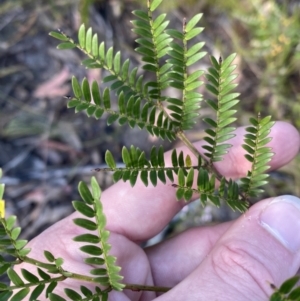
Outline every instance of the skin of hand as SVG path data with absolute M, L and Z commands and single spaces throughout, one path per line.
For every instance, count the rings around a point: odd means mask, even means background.
M 107 219 L 107 228 L 110 232 L 111 254 L 118 258 L 117 262 L 122 268 L 121 273 L 124 277 L 124 283 L 164 286 L 173 287 L 169 292 L 157 295 L 153 292 L 149 292 L 125 290 L 121 292 L 110 292 L 109 301 L 137 300 L 141 301 L 156 300 L 160 301 L 199 300 L 267 300 L 272 292 L 270 282 L 278 286 L 286 279 L 296 274 L 300 266 L 300 199 L 290 196 L 285 196 L 263 200 L 253 206 L 237 220 L 210 227 L 192 228 L 174 237 L 149 248 L 143 249 L 138 244 L 147 240 L 161 231 L 186 203 L 176 200 L 175 189 L 170 185 L 158 184 L 156 188 L 150 185 L 146 187 L 139 181 L 133 189 L 128 183 L 119 182 L 102 193 L 101 199 Z M 56 256 L 65 258 L 63 268 L 71 272 L 89 275 L 90 267 L 83 262 L 86 255 L 78 249 L 80 244 L 71 240 L 74 236 L 84 233 L 83 229 L 73 224 L 72 219 L 79 216 L 76 212 L 51 227 L 28 243 L 32 250 L 29 256 L 45 262 L 43 251 L 48 250 Z M 272 169 L 276 169 L 288 163 L 299 152 L 300 136 L 296 129 L 289 124 L 282 122 L 276 122 L 271 131 L 272 140 L 269 144 L 275 154 L 270 163 Z M 222 162 L 217 163 L 215 167 L 223 175 L 236 179 L 247 174 L 250 164 L 244 157 L 245 152 L 242 148 L 244 128 L 238 128 L 235 136 L 230 142 L 233 146 Z M 62 288 L 67 287 L 77 290 L 80 284 L 91 287 L 88 283 L 80 283 L 74 280 L 68 279 L 57 286 L 55 293 L 65 297 Z M 23 263 L 14 269 L 25 268 L 36 274 L 35 267 Z M 165 153 L 166 165 L 171 163 L 171 152 Z M 203 141 L 193 144 L 202 152 Z M 43 294 L 38 300 L 47 300 Z M 187 154 L 189 150 L 181 148 Z

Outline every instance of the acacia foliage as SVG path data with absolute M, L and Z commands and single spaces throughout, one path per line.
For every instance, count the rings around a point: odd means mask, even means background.
M 96 81 L 90 82 L 85 78 L 80 80 L 73 76 L 72 85 L 74 95 L 69 97 L 68 108 L 75 108 L 75 113 L 85 111 L 88 117 L 102 118 L 107 115 L 107 124 L 118 122 L 120 126 L 127 124 L 132 128 L 137 127 L 157 137 L 171 141 L 179 139 L 186 145 L 190 153 L 173 151 L 171 157 L 171 166 L 166 165 L 163 146 L 151 148 L 150 158 L 146 157 L 145 151 L 133 146 L 122 149 L 122 166 L 119 165 L 109 150 L 105 153 L 106 170 L 112 170 L 114 180 L 129 181 L 133 187 L 139 179 L 146 185 L 156 186 L 159 181 L 165 184 L 170 183 L 176 190 L 176 198 L 190 201 L 196 193 L 204 207 L 209 201 L 218 207 L 223 200 L 234 210 L 246 211 L 249 197 L 256 196 L 262 191 L 261 187 L 266 184 L 268 164 L 274 154 L 267 145 L 270 141 L 270 130 L 274 123 L 269 116 L 250 119 L 251 126 L 246 129 L 243 147 L 246 152 L 245 158 L 252 164 L 248 174 L 238 182 L 222 177 L 213 166 L 215 162 L 223 160 L 231 147 L 230 140 L 234 135 L 238 99 L 239 95 L 235 90 L 237 86 L 234 61 L 236 54 L 232 54 L 223 59 L 211 57 L 211 67 L 204 71 L 193 68 L 207 54 L 203 50 L 204 42 L 198 42 L 197 36 L 204 30 L 198 24 L 203 14 L 196 14 L 190 21 L 183 20 L 182 30 L 171 28 L 165 14 L 160 14 L 156 11 L 162 0 L 147 0 L 148 11 L 135 10 L 133 13 L 136 18 L 132 23 L 138 46 L 136 50 L 141 56 L 143 71 L 152 73 L 152 80 L 146 82 L 138 67 L 133 67 L 129 59 L 122 61 L 122 54 L 111 47 L 107 49 L 105 42 L 99 42 L 97 34 L 83 24 L 78 31 L 78 43 L 61 31 L 49 33 L 55 38 L 61 41 L 57 48 L 64 49 L 77 48 L 88 56 L 82 63 L 87 68 L 101 68 L 108 74 L 103 78 L 104 88 Z M 0 239 L 1 252 L 13 256 L 16 260 L 8 261 L 0 256 L 0 271 L 7 274 L 13 285 L 0 284 L 0 300 L 19 301 L 27 297 L 31 300 L 36 300 L 43 294 L 52 301 L 77 300 L 107 300 L 110 290 L 120 291 L 126 287 L 122 282 L 121 268 L 116 265 L 116 258 L 110 255 L 109 232 L 105 229 L 106 221 L 100 201 L 101 191 L 96 181 L 92 177 L 90 190 L 84 182 L 79 183 L 79 190 L 82 200 L 73 202 L 74 208 L 84 216 L 74 219 L 74 223 L 85 230 L 84 234 L 75 236 L 74 240 L 81 244 L 80 249 L 86 256 L 85 263 L 93 266 L 90 271 L 90 275 L 80 275 L 64 269 L 64 259 L 56 257 L 48 251 L 44 251 L 45 262 L 34 260 L 28 256 L 30 249 L 25 247 L 26 241 L 18 239 L 21 229 L 14 226 L 15 217 L 1 218 Z M 193 128 L 200 118 L 203 96 L 198 89 L 204 85 L 204 81 L 199 78 L 204 75 L 206 82 L 205 87 L 213 96 L 204 102 L 215 112 L 215 118 L 203 118 L 208 127 L 205 131 L 205 144 L 201 153 L 187 138 L 185 132 Z M 66 288 L 62 297 L 54 291 L 58 283 L 69 278 L 90 282 L 95 286 L 93 290 L 82 284 L 77 290 Z M 296 280 L 292 279 L 274 292 L 275 297 L 288 295 L 295 298 L 295 289 L 291 292 Z M 36 268 L 36 274 L 22 268 L 20 275 L 11 267 L 22 262 L 32 263 Z M 179 90 L 179 97 L 170 97 L 166 92 L 170 87 Z M 2 198 L 4 186 L 0 184 L 0 198 Z
M 236 116 L 239 93 L 235 91 L 237 85 L 234 60 L 237 54 L 232 54 L 223 59 L 211 57 L 211 65 L 206 72 L 194 67 L 207 54 L 203 49 L 204 43 L 197 38 L 204 29 L 198 25 L 203 14 L 196 14 L 190 21 L 183 20 L 182 30 L 171 28 L 165 14 L 155 12 L 161 1 L 148 1 L 148 11 L 135 10 L 133 14 L 136 18 L 132 23 L 138 46 L 135 50 L 141 55 L 142 69 L 153 74 L 151 81 L 145 81 L 143 75 L 127 58 L 124 62 L 120 51 L 115 52 L 113 46 L 107 49 L 105 42 L 98 42 L 98 35 L 84 25 L 79 28 L 77 43 L 63 32 L 51 32 L 52 36 L 62 41 L 58 46 L 59 50 L 77 47 L 89 57 L 82 62 L 86 68 L 100 68 L 107 72 L 102 81 L 107 85 L 103 90 L 97 81 L 90 82 L 85 78 L 80 81 L 75 77 L 71 78 L 74 95 L 69 99 L 68 108 L 75 108 L 75 112 L 85 111 L 89 117 L 101 118 L 106 114 L 108 126 L 116 121 L 121 126 L 127 124 L 132 128 L 136 127 L 146 130 L 151 135 L 171 141 L 181 139 L 193 153 L 197 159 L 186 159 L 184 154 L 172 153 L 172 166 L 165 165 L 163 147 L 151 148 L 150 159 L 146 158 L 145 152 L 134 146 L 122 148 L 122 159 L 124 166 L 119 166 L 108 149 L 104 158 L 108 166 L 106 170 L 112 170 L 114 180 L 129 181 L 133 187 L 139 178 L 146 186 L 150 183 L 156 187 L 158 181 L 165 183 L 172 182 L 178 199 L 190 200 L 197 193 L 204 206 L 208 200 L 217 206 L 224 200 L 234 210 L 244 211 L 247 207 L 249 199 L 262 191 L 260 187 L 266 184 L 268 162 L 273 154 L 270 148 L 265 145 L 271 140 L 268 136 L 273 123 L 269 117 L 249 119 L 254 128 L 248 128 L 245 137 L 246 158 L 252 163 L 251 169 L 240 184 L 230 179 L 226 179 L 214 169 L 214 162 L 221 161 L 231 148 L 230 139 L 234 137 Z M 205 87 L 212 97 L 204 101 L 215 113 L 215 118 L 209 117 L 202 118 L 207 125 L 203 155 L 194 148 L 184 133 L 193 127 L 200 117 L 203 97 L 199 89 L 205 82 L 200 77 L 204 75 L 206 80 Z M 166 91 L 170 88 L 179 90 L 179 97 L 169 97 Z M 173 183 L 178 176 L 179 183 Z M 193 160 L 198 164 L 190 164 Z M 219 190 L 216 183 L 220 183 Z

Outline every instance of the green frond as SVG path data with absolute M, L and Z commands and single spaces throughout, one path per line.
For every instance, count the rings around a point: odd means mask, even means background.
M 111 247 L 108 243 L 109 231 L 105 230 L 106 220 L 101 203 L 99 199 L 101 195 L 101 190 L 95 178 L 91 178 L 91 182 L 92 192 L 84 182 L 80 182 L 78 189 L 83 201 L 73 201 L 73 208 L 89 219 L 81 218 L 76 218 L 73 220 L 75 224 L 89 231 L 98 231 L 97 235 L 88 233 L 76 236 L 74 239 L 75 241 L 89 243 L 80 247 L 81 251 L 90 256 L 85 259 L 86 264 L 96 265 L 100 265 L 102 268 L 92 269 L 91 274 L 99 276 L 93 279 L 102 285 L 109 286 L 116 290 L 121 290 L 124 286 L 120 281 L 124 278 L 118 274 L 121 268 L 115 265 L 116 258 L 109 254 Z M 67 291 L 67 294 L 75 295 L 71 291 Z M 94 221 L 90 219 L 91 217 Z
M 231 146 L 232 145 L 224 143 L 235 136 L 232 132 L 236 129 L 230 125 L 237 119 L 233 117 L 237 110 L 232 109 L 239 101 L 237 98 L 240 94 L 231 92 L 237 85 L 231 82 L 238 76 L 232 73 L 237 66 L 231 64 L 237 54 L 232 54 L 223 61 L 220 57 L 219 63 L 213 56 L 211 59 L 212 67 L 209 68 L 206 77 L 208 81 L 207 88 L 217 99 L 213 100 L 210 99 L 206 100 L 207 104 L 216 112 L 216 120 L 209 118 L 204 118 L 205 122 L 212 127 L 206 130 L 207 136 L 203 139 L 209 144 L 202 147 L 207 151 L 205 155 L 209 157 L 210 164 L 217 161 L 221 161 Z
M 170 68 L 170 64 L 160 65 L 160 58 L 166 55 L 170 48 L 169 43 L 173 40 L 164 31 L 168 24 L 165 20 L 166 14 L 159 15 L 157 18 L 153 18 L 152 13 L 149 7 L 148 14 L 141 11 L 135 11 L 134 13 L 140 20 L 133 21 L 134 29 L 132 29 L 142 36 L 137 41 L 141 46 L 137 49 L 142 55 L 142 60 L 145 62 L 144 69 L 156 73 L 156 81 L 149 82 L 145 84 L 143 82 L 143 76 L 137 74 L 137 68 L 130 69 L 130 63 L 127 59 L 122 65 L 120 52 L 115 53 L 112 47 L 106 49 L 105 43 L 101 42 L 98 46 L 98 39 L 97 35 L 92 33 L 92 28 L 86 29 L 84 23 L 80 28 L 78 34 L 78 44 L 61 31 L 56 34 L 51 33 L 52 36 L 72 45 L 78 48 L 89 57 L 81 63 L 88 68 L 101 68 L 106 70 L 111 74 L 103 78 L 103 82 L 110 82 L 110 90 L 105 89 L 101 96 L 98 85 L 95 81 L 90 88 L 86 79 L 80 85 L 77 80 L 73 78 L 72 83 L 75 96 L 69 103 L 69 107 L 75 107 L 75 112 L 86 111 L 88 115 L 96 118 L 100 118 L 104 112 L 109 114 L 108 124 L 118 120 L 120 125 L 128 123 L 132 128 L 136 125 L 147 130 L 152 135 L 171 140 L 175 140 L 175 124 L 165 111 L 164 107 L 158 104 L 167 97 L 161 96 L 161 91 L 169 86 L 164 76 Z M 125 106 L 129 105 L 128 110 L 122 117 L 118 112 L 111 110 L 110 95 L 109 91 L 113 91 L 119 96 L 124 97 L 124 102 Z M 157 120 L 152 118 L 154 113 L 152 109 L 155 104 L 158 112 L 163 112 Z M 136 118 L 130 115 L 132 102 L 134 102 Z M 138 113 L 143 113 L 143 120 L 138 119 Z M 149 120 L 145 119 L 145 115 L 149 116 Z M 150 7 L 152 2 L 148 2 Z
M 122 160 L 126 167 L 118 167 L 110 151 L 106 151 L 105 157 L 106 163 L 109 168 L 105 168 L 105 170 L 113 171 L 113 178 L 116 183 L 118 180 L 129 181 L 133 187 L 138 179 L 141 179 L 145 186 L 148 186 L 149 180 L 153 186 L 157 185 L 158 180 L 165 184 L 166 184 L 168 178 L 172 182 L 174 182 L 174 174 L 176 175 L 180 167 L 185 176 L 188 174 L 187 170 L 198 168 L 201 164 L 201 159 L 197 166 L 192 166 L 190 155 L 184 157 L 183 152 L 177 153 L 176 149 L 172 151 L 172 166 L 166 166 L 164 158 L 164 151 L 162 145 L 157 149 L 156 147 L 152 147 L 149 160 L 146 159 L 145 153 L 138 148 L 131 146 L 130 149 L 123 147 L 122 152 Z M 97 169 L 95 170 L 99 171 L 102 169 Z
M 263 191 L 260 187 L 268 183 L 267 179 L 269 175 L 265 173 L 269 168 L 268 162 L 271 160 L 274 153 L 271 152 L 271 148 L 265 146 L 272 140 L 269 136 L 271 129 L 275 122 L 271 120 L 271 116 L 268 116 L 262 119 L 261 120 L 259 115 L 257 119 L 251 118 L 249 120 L 252 126 L 246 128 L 246 132 L 243 147 L 246 150 L 247 154 L 245 155 L 246 159 L 252 163 L 251 169 L 248 173 L 247 177 L 241 179 L 242 184 L 241 187 L 246 199 L 252 196 L 256 196 Z
M 165 30 L 170 22 L 165 20 L 166 14 L 161 14 L 155 18 L 152 14 L 153 10 L 150 8 L 160 4 L 156 1 L 150 2 L 149 0 L 148 14 L 142 11 L 137 10 L 132 13 L 140 19 L 131 21 L 134 27 L 132 31 L 141 37 L 135 40 L 140 46 L 135 49 L 142 57 L 142 61 L 145 62 L 143 69 L 147 71 L 155 73 L 156 77 L 156 81 L 152 82 L 150 86 L 148 85 L 149 89 L 147 89 L 146 94 L 149 94 L 152 99 L 156 99 L 158 102 L 162 101 L 161 91 L 167 87 L 165 74 L 169 68 L 162 68 L 160 61 L 160 59 L 166 55 L 170 49 L 169 44 L 172 42 L 173 38 L 168 35 Z
M 74 107 L 76 112 L 86 111 L 88 116 L 93 116 L 98 119 L 105 113 L 109 115 L 107 122 L 109 125 L 116 121 L 121 125 L 128 123 L 131 128 L 137 126 L 141 129 L 145 129 L 151 134 L 164 139 L 166 138 L 171 141 L 175 139 L 175 124 L 165 115 L 163 111 L 159 111 L 156 107 L 146 102 L 142 107 L 141 98 L 132 96 L 127 100 L 123 91 L 118 96 L 118 106 L 117 110 L 112 110 L 112 103 L 109 89 L 105 88 L 103 92 L 100 91 L 98 84 L 94 81 L 91 87 L 87 80 L 85 77 L 80 85 L 77 79 L 73 76 L 72 81 L 73 92 L 75 97 L 68 102 L 68 107 L 70 108 Z
M 180 32 L 174 29 L 169 29 L 165 31 L 173 38 L 179 40 L 179 42 L 171 42 L 168 54 L 170 57 L 166 63 L 171 65 L 172 71 L 167 73 L 165 77 L 168 81 L 169 86 L 178 89 L 182 91 L 182 99 L 174 105 L 174 99 L 166 100 L 172 104 L 167 107 L 171 111 L 170 116 L 174 119 L 174 123 L 182 130 L 187 130 L 192 129 L 199 116 L 200 103 L 202 100 L 202 95 L 196 90 L 204 83 L 198 79 L 205 72 L 198 70 L 190 74 L 188 72 L 187 67 L 196 63 L 207 54 L 200 51 L 204 44 L 205 43 L 197 43 L 189 49 L 187 42 L 201 32 L 204 28 L 195 27 L 201 18 L 203 14 L 197 14 L 186 24 L 184 24 L 183 33 Z
M 152 102 L 149 94 L 148 87 L 143 84 L 143 76 L 137 77 L 137 68 L 130 69 L 130 61 L 127 59 L 122 65 L 121 60 L 121 52 L 114 53 L 113 46 L 106 50 L 106 46 L 104 42 L 98 43 L 98 38 L 97 34 L 92 35 L 92 29 L 90 28 L 86 30 L 84 23 L 80 28 L 78 34 L 78 44 L 72 39 L 62 32 L 59 33 L 51 32 L 50 35 L 61 40 L 65 41 L 57 46 L 58 48 L 63 49 L 75 48 L 76 47 L 86 54 L 88 58 L 82 61 L 82 64 L 87 68 L 98 68 L 106 70 L 111 74 L 103 78 L 103 82 L 111 82 L 111 90 L 115 90 L 118 95 L 123 91 L 127 100 L 130 96 L 139 97 L 145 101 Z M 80 96 L 78 84 L 76 90 L 78 93 L 74 95 L 78 98 L 82 97 Z M 88 95 L 86 95 L 88 101 Z M 72 83 L 73 87 L 74 83 Z

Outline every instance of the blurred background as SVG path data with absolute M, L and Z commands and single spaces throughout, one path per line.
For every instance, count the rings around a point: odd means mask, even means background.
M 80 180 L 89 181 L 91 176 L 96 176 L 103 190 L 112 184 L 111 173 L 95 173 L 93 169 L 104 165 L 104 154 L 108 148 L 119 160 L 122 146 L 135 145 L 148 152 L 153 144 L 158 145 L 163 144 L 167 150 L 177 146 L 152 137 L 147 132 L 114 125 L 107 127 L 105 119 L 97 120 L 89 118 L 83 113 L 76 114 L 67 108 L 64 96 L 72 94 L 70 79 L 73 74 L 81 81 L 85 76 L 90 80 L 96 79 L 100 82 L 103 75 L 100 70 L 87 70 L 79 64 L 84 57 L 78 50 L 56 50 L 58 41 L 49 36 L 49 32 L 59 28 L 75 39 L 81 23 L 92 26 L 100 41 L 105 40 L 107 45 L 122 50 L 122 59 L 130 58 L 135 66 L 141 65 L 140 57 L 134 52 L 136 36 L 131 31 L 132 10 L 144 7 L 146 0 L 64 0 L 42 1 L 22 0 L 0 1 L 0 162 L 4 175 L 1 181 L 6 184 L 5 198 L 7 206 L 7 214 L 17 215 L 19 224 L 23 229 L 23 237 L 30 238 L 73 211 L 71 201 L 78 198 L 77 185 Z M 215 0 L 164 0 L 161 11 L 167 12 L 171 27 L 181 28 L 183 17 L 189 19 L 198 12 L 205 13 L 199 24 L 206 29 L 197 39 L 206 42 L 205 49 L 209 55 L 225 57 L 233 52 L 237 53 L 238 90 L 241 94 L 236 126 L 247 125 L 247 120 L 261 112 L 262 117 L 271 114 L 274 120 L 285 120 L 300 129 L 300 1 L 260 0 L 221 1 Z M 236 216 L 224 206 L 220 210 L 209 205 L 203 210 L 198 201 L 183 209 L 172 224 L 172 231 L 179 231 L 190 226 L 227 220 Z M 281 194 L 292 194 L 300 196 L 300 155 L 294 161 L 280 170 L 272 173 L 270 184 L 266 188 L 266 196 Z M 192 141 L 202 139 L 204 126 L 199 118 L 199 124 L 187 134 Z M 208 56 L 196 67 L 205 70 L 210 65 Z M 212 113 L 202 102 L 202 118 Z

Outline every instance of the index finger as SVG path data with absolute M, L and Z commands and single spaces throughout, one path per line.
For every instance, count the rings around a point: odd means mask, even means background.
M 133 188 L 128 182 L 125 183 L 120 181 L 103 192 L 101 199 L 107 219 L 107 226 L 108 230 L 121 234 L 136 242 L 147 240 L 160 232 L 186 203 L 180 201 L 176 201 L 176 190 L 170 185 L 165 185 L 159 182 L 155 188 L 151 184 L 147 187 L 139 180 Z M 299 150 L 300 142 L 300 136 L 296 129 L 290 124 L 283 122 L 276 122 L 271 131 L 270 135 L 273 139 L 269 144 L 275 154 L 270 163 L 272 169 L 278 168 L 286 164 L 293 159 Z M 250 163 L 244 157 L 245 152 L 241 146 L 243 142 L 245 131 L 245 127 L 241 127 L 236 130 L 236 136 L 228 142 L 233 145 L 229 152 L 224 158 L 224 160 L 215 164 L 216 168 L 220 174 L 235 179 L 246 175 L 250 167 Z M 171 159 L 171 153 L 170 151 L 165 154 L 166 166 L 172 166 Z M 202 148 L 204 141 L 195 142 L 194 146 L 202 153 L 205 151 Z M 178 151 L 183 151 L 185 155 L 190 154 L 192 159 L 194 157 L 186 147 L 181 147 Z M 194 164 L 197 164 L 195 157 Z

